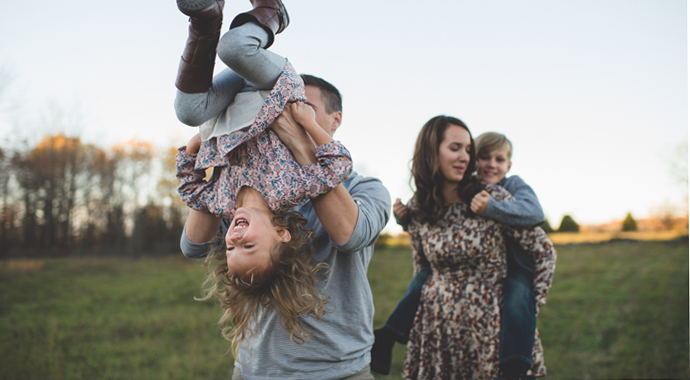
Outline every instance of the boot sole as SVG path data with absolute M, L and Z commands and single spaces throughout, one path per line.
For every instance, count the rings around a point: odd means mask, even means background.
M 210 6 L 215 3 L 215 0 L 177 0 L 177 5 L 181 12 L 193 12 L 201 10 Z

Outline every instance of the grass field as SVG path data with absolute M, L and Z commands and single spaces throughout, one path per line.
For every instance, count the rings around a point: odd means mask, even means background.
M 212 302 L 194 302 L 204 273 L 199 262 L 179 257 L 133 261 L 113 259 L 68 259 L 0 262 L 0 379 L 230 379 L 232 359 L 227 353 L 229 346 L 220 336 L 215 324 L 220 312 Z M 689 378 L 688 313 L 688 242 L 652 242 L 557 246 L 558 260 L 552 290 L 538 320 L 549 376 L 554 379 L 637 378 Z M 387 248 L 375 252 L 369 272 L 376 305 L 375 327 L 381 326 L 403 294 L 411 275 L 410 248 Z M 396 345 L 392 376 L 377 376 L 377 379 L 397 379 L 404 359 L 404 346 Z

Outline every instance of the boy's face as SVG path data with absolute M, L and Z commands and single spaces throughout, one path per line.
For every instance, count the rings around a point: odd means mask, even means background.
M 285 240 L 286 234 L 289 238 L 289 231 L 274 226 L 270 215 L 262 210 L 246 207 L 237 208 L 232 222 L 225 237 L 227 249 L 226 256 L 228 268 L 231 272 L 243 277 L 250 269 L 254 268 L 256 273 L 261 274 L 269 267 L 272 255 L 276 246 Z
M 477 166 L 477 175 L 479 179 L 488 184 L 498 184 L 505 176 L 510 169 L 511 165 L 510 159 L 508 157 L 508 148 L 504 146 L 504 148 L 491 151 L 492 152 L 484 153 L 478 155 Z

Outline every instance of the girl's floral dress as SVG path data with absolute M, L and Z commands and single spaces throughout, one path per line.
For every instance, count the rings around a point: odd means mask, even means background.
M 352 169 L 351 155 L 343 145 L 335 141 L 319 146 L 316 150 L 317 164 L 301 166 L 296 162 L 291 152 L 268 126 L 280 115 L 287 101 L 306 100 L 303 81 L 288 61 L 284 71 L 269 94 L 252 125 L 222 136 L 211 139 L 203 143 L 198 154 L 188 154 L 185 147 L 180 148 L 176 156 L 177 176 L 179 183 L 178 191 L 184 203 L 194 210 L 211 213 L 221 218 L 231 219 L 237 206 L 237 194 L 243 186 L 252 187 L 262 194 L 274 213 L 284 212 L 307 199 L 311 199 L 330 191 L 348 177 Z M 205 180 L 206 168 L 215 167 L 216 174 Z

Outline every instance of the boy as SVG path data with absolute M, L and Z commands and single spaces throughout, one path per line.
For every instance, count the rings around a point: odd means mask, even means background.
M 524 378 L 531 365 L 536 323 L 536 308 L 535 297 L 532 289 L 533 273 L 533 262 L 530 256 L 521 249 L 517 242 L 506 239 L 507 251 L 508 271 L 504 287 L 504 301 L 501 318 L 501 339 L 499 364 L 502 377 L 508 379 Z M 487 191 L 482 191 L 473 198 L 470 208 L 475 213 L 508 225 L 525 228 L 530 228 L 540 224 L 544 221 L 543 211 L 533 190 L 519 176 L 505 177 L 511 166 L 512 144 L 503 134 L 488 132 L 477 137 L 474 141 L 478 157 L 477 176 L 483 183 L 502 186 L 515 197 L 515 201 L 505 202 L 498 202 L 492 199 Z M 372 358 L 371 367 L 373 371 L 385 374 L 390 372 L 391 352 L 395 341 L 405 344 L 410 331 L 419 302 L 421 288 L 430 273 L 422 271 L 411 282 L 404 297 L 383 327 L 375 332 L 375 342 L 371 352 Z M 399 225 L 406 226 L 406 207 L 397 199 L 394 209 Z

